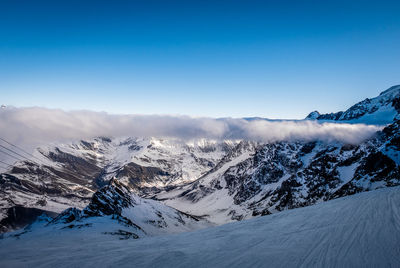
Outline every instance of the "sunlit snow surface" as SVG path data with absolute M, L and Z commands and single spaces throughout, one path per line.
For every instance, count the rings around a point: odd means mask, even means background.
M 267 216 L 187 233 L 137 239 L 120 240 L 114 236 L 103 234 L 95 228 L 66 229 L 53 232 L 40 227 L 33 231 L 22 235 L 19 239 L 8 237 L 0 240 L 0 267 L 103 267 L 117 266 L 132 267 L 400 267 L 400 186 L 367 192 L 330 201 L 309 207 L 291 210 Z

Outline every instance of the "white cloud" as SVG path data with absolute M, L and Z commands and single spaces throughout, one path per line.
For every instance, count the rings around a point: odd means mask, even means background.
M 173 137 L 185 139 L 205 138 L 220 139 L 248 139 L 269 142 L 284 140 L 308 140 L 339 141 L 347 143 L 357 143 L 370 137 L 383 127 L 373 125 L 355 124 L 321 123 L 313 121 L 275 121 L 259 120 L 247 121 L 243 119 L 233 119 L 193 118 L 186 116 L 132 115 L 113 115 L 102 112 L 80 111 L 65 112 L 61 110 L 41 108 L 17 108 L 10 107 L 0 110 L 0 121 L 1 137 L 17 144 L 32 147 L 51 142 L 63 142 L 101 136 L 123 136 L 146 137 L 150 136 L 161 137 Z

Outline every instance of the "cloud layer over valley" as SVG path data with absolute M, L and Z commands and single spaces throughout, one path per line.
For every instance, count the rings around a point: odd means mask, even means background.
M 194 118 L 186 116 L 148 115 L 113 115 L 102 112 L 82 111 L 72 111 L 68 112 L 56 109 L 38 108 L 20 108 L 8 107 L 0 110 L 0 121 L 1 137 L 17 144 L 31 147 L 51 142 L 64 142 L 101 136 L 164 137 L 187 139 L 205 138 L 216 139 L 245 139 L 269 142 L 284 140 L 307 140 L 338 141 L 348 143 L 358 143 L 370 137 L 382 128 L 381 126 L 360 124 L 321 123 L 307 120 L 299 121 L 291 121 L 249 120 L 227 118 L 223 119 L 203 118 Z

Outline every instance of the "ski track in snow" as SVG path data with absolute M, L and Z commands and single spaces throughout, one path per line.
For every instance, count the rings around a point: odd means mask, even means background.
M 334 200 L 308 207 L 291 210 L 267 216 L 187 233 L 144 238 L 136 240 L 120 240 L 116 237 L 108 235 L 100 235 L 94 230 L 87 228 L 46 232 L 42 230 L 22 235 L 20 239 L 6 238 L 0 240 L 0 267 L 94 267 L 126 266 L 133 267 L 343 267 L 400 267 L 400 187 L 393 187 L 359 194 Z

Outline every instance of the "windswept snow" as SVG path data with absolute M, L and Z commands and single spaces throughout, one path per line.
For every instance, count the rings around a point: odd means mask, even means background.
M 56 232 L 46 232 L 44 228 L 20 236 L 20 238 L 8 237 L 0 240 L 0 267 L 107 267 L 111 266 L 132 267 L 342 267 L 400 267 L 400 187 L 393 187 L 341 198 L 305 208 L 301 208 L 244 221 L 192 232 L 133 240 L 120 240 L 116 237 L 89 231 L 85 228 L 60 230 Z

